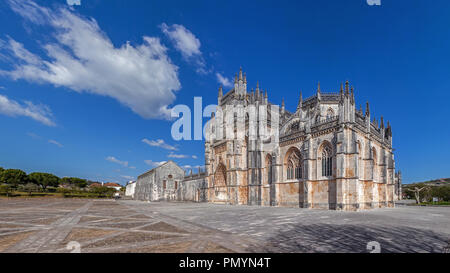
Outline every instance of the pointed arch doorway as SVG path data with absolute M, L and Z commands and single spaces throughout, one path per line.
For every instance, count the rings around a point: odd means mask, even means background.
M 226 168 L 221 162 L 218 166 L 214 175 L 214 185 L 215 197 L 215 201 L 220 202 L 227 202 L 228 198 L 227 185 L 227 173 Z

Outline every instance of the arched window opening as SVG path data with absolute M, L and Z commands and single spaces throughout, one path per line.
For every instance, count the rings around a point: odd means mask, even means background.
M 334 117 L 334 112 L 332 108 L 329 108 L 327 111 L 327 113 L 326 118 L 329 119 L 333 117 Z
M 266 160 L 266 166 L 267 182 L 268 184 L 272 184 L 273 168 L 272 161 L 272 157 L 271 155 L 267 155 Z
M 322 176 L 323 176 L 327 177 L 332 176 L 332 155 L 330 147 L 327 146 L 323 148 L 322 155 Z
M 286 175 L 288 180 L 295 179 L 301 179 L 303 176 L 303 168 L 302 163 L 301 156 L 298 150 L 294 148 L 290 153 L 287 159 L 287 173 Z

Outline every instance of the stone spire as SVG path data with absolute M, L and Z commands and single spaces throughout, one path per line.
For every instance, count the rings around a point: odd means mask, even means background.
M 242 67 L 240 67 L 239 76 L 239 81 L 243 81 L 243 76 Z
M 235 75 L 234 83 L 237 84 L 238 83 L 237 72 Z
M 322 99 L 321 98 L 321 95 L 320 82 L 318 82 L 317 95 L 318 100 Z
M 221 98 L 222 98 L 223 94 L 223 90 L 222 85 L 220 85 L 218 93 L 218 97 Z
M 285 110 L 285 105 L 284 98 L 282 98 L 282 102 L 281 109 L 282 114 L 284 114 Z
M 366 116 L 370 116 L 370 112 L 369 103 L 367 100 L 366 105 L 366 110 L 365 114 Z
M 302 98 L 302 91 L 300 91 L 300 96 L 297 108 L 297 112 L 298 111 L 302 108 L 303 99 Z
M 384 123 L 383 116 L 381 116 L 380 127 L 383 128 L 384 128 Z
M 354 89 L 352 85 L 351 90 L 351 103 L 354 104 L 355 102 L 354 93 Z
M 244 84 L 246 84 L 247 83 L 246 74 L 245 72 L 243 78 Z
M 349 84 L 348 80 L 346 80 L 345 87 L 345 95 L 349 95 Z

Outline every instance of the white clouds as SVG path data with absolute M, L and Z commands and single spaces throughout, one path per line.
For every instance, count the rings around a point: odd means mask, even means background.
M 121 177 L 129 180 L 133 180 L 135 178 L 133 176 L 121 175 Z
M 168 26 L 168 25 L 164 23 L 160 25 L 163 32 L 171 39 L 174 44 L 175 48 L 180 51 L 185 58 L 189 58 L 195 56 L 199 56 L 202 54 L 200 50 L 201 42 L 195 37 L 196 36 L 182 25 L 174 24 L 172 26 Z
M 76 5 L 81 5 L 81 0 L 67 0 L 67 4 L 71 6 Z
M 125 167 L 128 167 L 128 161 L 123 161 L 119 160 L 116 158 L 112 156 L 109 156 L 105 158 L 106 160 L 114 163 L 119 164 Z
M 196 155 L 192 155 L 193 160 L 194 159 L 197 159 L 197 156 Z
M 227 78 L 223 76 L 219 73 L 217 71 L 216 75 L 218 82 L 225 87 L 231 87 L 233 86 L 232 81 Z
M 149 140 L 145 138 L 141 141 L 151 146 L 156 147 L 160 147 L 164 149 L 169 150 L 175 151 L 178 150 L 175 146 L 170 145 L 164 142 L 165 141 L 161 139 L 153 140 Z
M 144 162 L 148 165 L 152 167 L 157 167 L 167 162 L 168 161 L 163 161 L 159 162 L 150 160 L 144 160 Z
M 160 27 L 163 32 L 172 42 L 177 50 L 180 51 L 184 59 L 189 62 L 193 62 L 197 67 L 197 72 L 202 74 L 206 74 L 207 72 L 205 68 L 205 62 L 203 58 L 202 53 L 200 49 L 201 44 L 199 39 L 189 30 L 182 25 L 174 24 L 169 26 L 163 22 Z
M 14 117 L 19 116 L 23 116 L 31 118 L 48 126 L 56 126 L 52 119 L 53 115 L 49 107 L 45 105 L 40 104 L 36 105 L 29 101 L 25 101 L 24 104 L 21 104 L 16 101 L 10 99 L 4 95 L 0 95 L 0 114 L 2 114 Z
M 21 44 L 12 39 L 3 43 L 3 48 L 19 61 L 14 63 L 14 69 L 10 71 L 0 71 L 0 73 L 9 76 L 14 80 L 21 79 L 39 83 L 48 83 L 58 86 L 64 86 L 80 93 L 86 92 L 98 95 L 112 97 L 139 115 L 145 118 L 169 118 L 170 114 L 169 106 L 175 99 L 175 91 L 181 88 L 178 76 L 178 67 L 173 64 L 166 53 L 167 49 L 163 46 L 158 38 L 144 36 L 142 44 L 134 46 L 128 43 L 116 48 L 100 28 L 95 20 L 83 18 L 64 8 L 55 11 L 41 7 L 31 1 L 9 0 L 10 5 L 13 10 L 31 22 L 38 24 L 47 24 L 53 27 L 55 42 L 42 45 L 48 61 L 30 52 Z M 191 55 L 196 53 L 192 50 Z
M 62 144 L 54 140 L 50 139 L 49 141 L 48 139 L 48 143 L 54 144 L 55 145 L 59 147 L 60 148 L 64 147 L 63 146 Z
M 190 158 L 191 156 L 182 154 L 175 154 L 171 152 L 168 156 L 170 158 L 175 158 L 179 159 L 184 158 Z M 196 156 L 192 156 L 193 157 L 191 158 L 196 158 Z

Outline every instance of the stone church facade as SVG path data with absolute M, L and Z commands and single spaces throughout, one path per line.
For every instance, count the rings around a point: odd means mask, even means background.
M 267 91 L 263 92 L 257 85 L 255 90 L 248 91 L 246 76 L 241 70 L 235 77 L 234 87 L 226 93 L 219 87 L 218 102 L 218 111 L 212 116 L 205 138 L 205 172 L 201 173 L 194 179 L 185 175 L 172 199 L 190 201 L 203 201 L 226 204 L 239 205 L 284 206 L 320 209 L 355 210 L 385 207 L 392 207 L 401 194 L 401 175 L 395 171 L 395 164 L 392 143 L 392 129 L 389 123 L 385 124 L 383 118 L 379 121 L 373 118 L 367 102 L 365 111 L 356 108 L 354 91 L 348 82 L 341 84 L 340 91 L 333 93 L 322 92 L 319 85 L 313 96 L 303 99 L 301 93 L 296 110 L 292 112 L 285 109 L 284 101 L 280 107 L 269 102 Z M 136 189 L 140 188 L 138 179 Z

